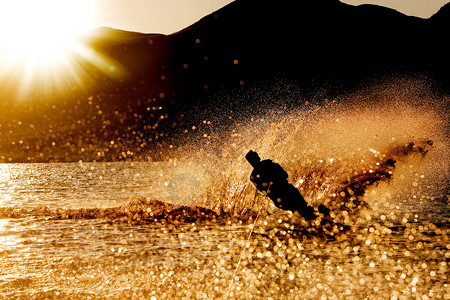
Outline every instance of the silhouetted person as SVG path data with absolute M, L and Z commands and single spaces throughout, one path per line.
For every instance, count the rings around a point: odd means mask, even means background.
M 308 205 L 299 191 L 291 184 L 287 182 L 288 175 L 286 171 L 278 164 L 268 159 L 262 161 L 257 153 L 253 151 L 249 151 L 246 156 L 247 161 L 252 165 L 254 169 L 249 179 L 255 184 L 256 188 L 271 199 L 275 205 L 277 207 L 284 210 L 298 211 L 306 220 L 315 219 L 314 209 Z M 324 207 L 320 209 L 323 214 L 327 209 Z

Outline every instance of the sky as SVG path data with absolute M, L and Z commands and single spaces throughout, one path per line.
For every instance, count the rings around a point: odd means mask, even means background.
M 201 18 L 226 5 L 233 1 L 229 0 L 92 0 L 94 12 L 93 15 L 95 25 L 100 26 L 107 26 L 119 29 L 149 33 L 160 33 L 169 34 L 182 29 L 192 24 Z M 427 18 L 435 13 L 450 0 L 375 0 L 371 1 L 355 0 L 340 0 L 348 4 L 357 5 L 366 3 L 379 5 L 389 7 L 397 10 L 407 15 L 411 15 L 420 17 Z

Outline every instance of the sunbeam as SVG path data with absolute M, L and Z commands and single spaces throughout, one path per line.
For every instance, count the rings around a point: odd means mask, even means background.
M 23 97 L 27 96 L 32 91 L 41 95 L 53 94 L 57 91 L 70 91 L 82 87 L 86 77 L 84 62 L 88 62 L 110 76 L 120 73 L 120 65 L 101 55 L 82 42 L 83 34 L 94 27 L 92 2 L 84 0 L 80 1 L 67 1 L 45 0 L 41 1 L 19 0 L 12 2 L 0 2 L 0 62 L 2 66 L 0 76 L 7 84 L 6 90 L 12 90 L 16 94 Z M 112 73 L 110 65 L 115 65 Z

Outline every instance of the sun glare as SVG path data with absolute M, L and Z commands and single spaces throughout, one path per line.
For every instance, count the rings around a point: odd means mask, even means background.
M 86 51 L 79 41 L 80 35 L 94 27 L 92 1 L 86 0 L 20 0 L 8 1 L 0 0 L 0 60 L 2 67 L 0 71 L 0 79 L 6 78 L 10 81 L 14 81 L 15 88 L 23 92 L 27 89 L 31 89 L 37 81 L 41 86 L 44 79 L 47 85 L 54 86 L 64 78 L 71 74 L 76 76 L 77 69 L 75 56 L 83 56 Z

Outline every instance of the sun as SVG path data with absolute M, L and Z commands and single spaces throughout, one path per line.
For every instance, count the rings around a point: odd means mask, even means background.
M 49 59 L 70 46 L 70 42 L 74 35 L 79 34 L 88 29 L 93 27 L 91 12 L 92 10 L 88 0 L 79 0 L 75 1 L 61 0 L 20 0 L 8 1 L 0 0 L 0 50 L 5 51 L 10 55 L 23 59 L 40 59 L 44 60 Z
M 56 81 L 71 75 L 77 76 L 76 56 L 82 56 L 92 52 L 80 43 L 80 35 L 95 27 L 93 15 L 93 0 L 0 0 L 0 62 L 2 67 L 0 71 L 0 80 L 4 81 L 6 76 L 9 82 L 13 81 L 16 88 L 22 90 L 31 89 L 38 81 L 41 86 L 43 81 L 50 86 L 54 86 Z

